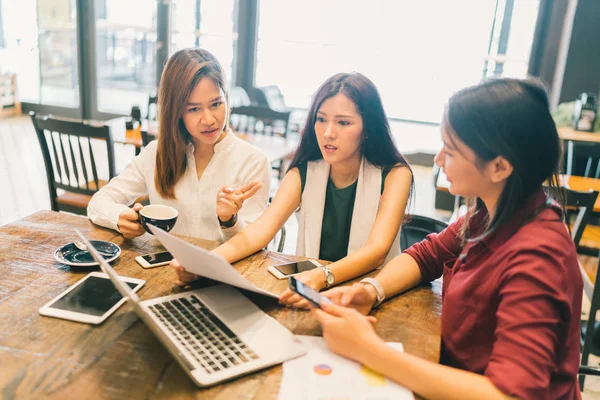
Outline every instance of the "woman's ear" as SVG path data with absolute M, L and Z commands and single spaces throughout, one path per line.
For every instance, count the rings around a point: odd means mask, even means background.
M 486 168 L 488 176 L 493 183 L 498 183 L 507 180 L 513 172 L 513 167 L 511 163 L 502 156 L 499 156 L 489 162 L 488 163 Z

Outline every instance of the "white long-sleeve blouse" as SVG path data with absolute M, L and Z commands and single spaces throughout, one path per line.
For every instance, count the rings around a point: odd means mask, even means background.
M 157 142 L 153 141 L 134 159 L 120 175 L 114 178 L 93 196 L 88 206 L 88 215 L 92 222 L 118 231 L 117 222 L 120 214 L 125 210 L 139 197 L 148 195 L 151 204 L 161 204 L 171 206 L 178 210 L 179 214 L 173 233 L 218 241 L 226 241 L 238 232 L 248 223 L 255 221 L 267 208 L 271 169 L 267 157 L 262 151 L 239 138 L 231 131 L 226 136 L 214 146 L 214 154 L 199 180 L 197 176 L 194 154 L 194 147 L 191 143 L 187 149 L 187 169 L 175 186 L 176 199 L 165 199 L 157 192 L 154 182 L 156 160 Z M 252 197 L 245 201 L 238 215 L 238 221 L 232 228 L 220 228 L 216 212 L 216 201 L 219 188 L 226 185 L 235 188 L 254 180 L 264 183 L 262 188 Z

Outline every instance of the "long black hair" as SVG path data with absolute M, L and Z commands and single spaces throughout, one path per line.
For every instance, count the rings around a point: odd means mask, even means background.
M 563 197 L 558 189 L 558 175 L 560 164 L 561 150 L 558 132 L 550 112 L 548 97 L 545 89 L 539 82 L 531 80 L 508 79 L 504 78 L 486 81 L 478 85 L 466 88 L 456 93 L 449 99 L 444 118 L 444 122 L 452 133 L 463 142 L 476 154 L 478 161 L 484 163 L 501 156 L 512 165 L 513 170 L 506 182 L 497 204 L 495 215 L 481 235 L 473 240 L 479 240 L 491 234 L 510 218 L 526 199 L 541 188 L 546 181 L 552 197 L 562 203 L 564 209 Z M 465 233 L 469 218 L 484 207 L 482 200 L 478 198 L 469 211 L 463 229 Z
M 397 165 L 401 165 L 410 169 L 409 164 L 396 148 L 391 133 L 387 117 L 383 108 L 380 96 L 373 82 L 360 73 L 339 73 L 326 80 L 319 88 L 313 97 L 301 136 L 301 140 L 292 160 L 289 170 L 304 162 L 322 159 L 323 157 L 316 138 L 315 125 L 317 113 L 323 102 L 339 93 L 343 94 L 354 103 L 363 121 L 363 143 L 362 154 L 370 163 L 381 168 L 391 168 Z

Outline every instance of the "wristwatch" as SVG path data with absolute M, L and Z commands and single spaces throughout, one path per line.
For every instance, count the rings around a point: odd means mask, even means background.
M 238 217 L 236 212 L 230 219 L 226 221 L 221 221 L 219 217 L 217 216 L 219 223 L 222 228 L 230 228 L 234 226 L 237 222 Z
M 327 289 L 331 287 L 334 283 L 335 279 L 334 275 L 328 267 L 323 265 L 319 265 L 319 266 L 323 271 L 325 275 L 325 289 Z
M 376 279 L 372 278 L 365 278 L 360 281 L 361 284 L 369 284 L 374 287 L 376 294 L 377 300 L 373 306 L 373 308 L 375 308 L 379 306 L 385 299 L 385 293 L 382 287 L 378 281 Z

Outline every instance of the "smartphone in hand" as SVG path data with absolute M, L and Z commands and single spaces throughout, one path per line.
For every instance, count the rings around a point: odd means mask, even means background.
M 309 301 L 313 306 L 320 308 L 322 303 L 333 303 L 330 299 L 320 294 L 320 293 L 298 280 L 293 277 L 289 277 L 289 285 L 290 289 L 301 296 Z

